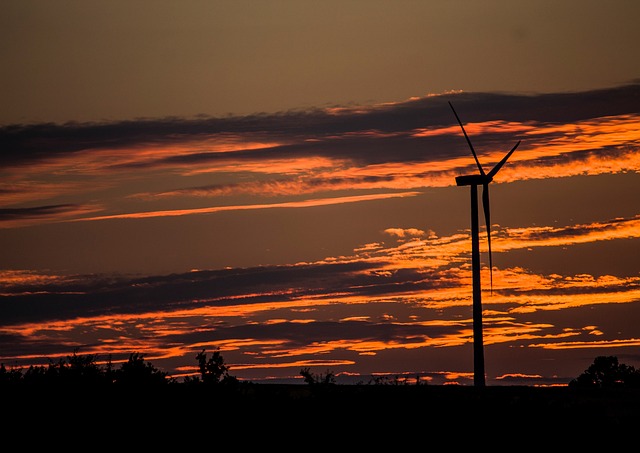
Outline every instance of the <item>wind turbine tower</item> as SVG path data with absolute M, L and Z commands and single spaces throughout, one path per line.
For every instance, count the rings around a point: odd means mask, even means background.
M 483 170 L 473 146 L 467 134 L 461 121 L 451 103 L 448 102 L 460 126 L 477 165 L 479 173 L 475 174 L 459 176 L 455 177 L 457 186 L 470 186 L 471 198 L 471 228 L 472 252 L 473 322 L 474 362 L 474 387 L 485 387 L 484 351 L 483 340 L 482 312 L 480 266 L 478 204 L 478 186 L 483 185 L 482 199 L 487 235 L 490 276 L 492 290 L 492 258 L 491 251 L 489 185 L 494 177 L 518 146 L 520 141 L 505 155 L 501 161 L 487 173 Z

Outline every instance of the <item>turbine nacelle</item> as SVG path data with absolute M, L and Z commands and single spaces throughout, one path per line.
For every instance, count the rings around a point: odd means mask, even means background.
M 493 176 L 485 175 L 475 174 L 477 175 L 466 175 L 458 176 L 455 178 L 457 186 L 483 185 L 488 184 L 493 180 Z

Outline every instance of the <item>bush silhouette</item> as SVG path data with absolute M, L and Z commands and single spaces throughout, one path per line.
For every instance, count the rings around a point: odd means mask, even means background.
M 308 368 L 304 368 L 300 371 L 300 375 L 304 377 L 305 382 L 310 385 L 322 385 L 326 386 L 329 385 L 333 385 L 336 383 L 334 373 L 328 370 L 327 370 L 326 374 L 315 374 L 310 371 L 310 368 L 306 367 Z
M 640 371 L 631 366 L 619 363 L 617 357 L 613 356 L 599 356 L 594 359 L 593 364 L 578 377 L 570 381 L 569 386 L 574 387 L 611 388 L 618 387 L 627 387 L 640 388 Z

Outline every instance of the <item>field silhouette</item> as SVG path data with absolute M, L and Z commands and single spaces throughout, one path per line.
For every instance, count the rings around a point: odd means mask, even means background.
M 475 386 L 410 384 L 387 381 L 365 384 L 337 385 L 330 374 L 315 375 L 308 369 L 301 370 L 303 384 L 270 384 L 241 381 L 232 376 L 219 350 L 209 356 L 203 351 L 196 356 L 201 374 L 179 382 L 170 378 L 136 353 L 119 367 L 95 365 L 95 357 L 74 354 L 47 367 L 31 367 L 25 371 L 0 367 L 0 395 L 4 404 L 5 432 L 30 427 L 42 435 L 67 430 L 151 430 L 157 435 L 173 437 L 185 432 L 192 436 L 227 435 L 240 430 L 257 442 L 256 436 L 282 436 L 283 445 L 304 433 L 306 445 L 331 445 L 329 438 L 363 436 L 362 445 L 381 446 L 373 440 L 381 435 L 381 442 L 390 442 L 390 436 L 397 437 L 395 445 L 415 445 L 429 437 L 460 429 L 459 438 L 448 436 L 459 446 L 471 441 L 467 434 L 497 431 L 509 437 L 525 436 L 530 447 L 552 436 L 575 447 L 577 442 L 611 442 L 634 433 L 640 419 L 640 389 L 637 369 L 619 363 L 615 357 L 598 357 L 590 367 L 567 386 L 549 387 L 517 386 Z

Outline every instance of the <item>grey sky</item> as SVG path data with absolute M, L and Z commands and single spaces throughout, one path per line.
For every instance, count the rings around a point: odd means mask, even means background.
M 244 114 L 350 103 L 391 102 L 448 90 L 487 91 L 550 92 L 603 88 L 628 82 L 640 75 L 640 62 L 634 49 L 640 40 L 640 3 L 633 1 L 503 1 L 343 1 L 146 1 L 77 1 L 5 0 L 0 6 L 0 98 L 3 104 L 0 124 L 18 123 L 115 120 L 143 117 Z

